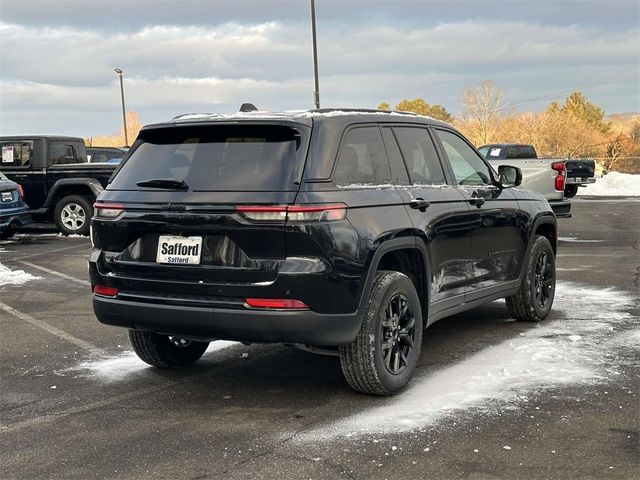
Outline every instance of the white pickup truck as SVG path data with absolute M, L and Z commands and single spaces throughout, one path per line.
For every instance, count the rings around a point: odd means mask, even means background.
M 565 162 L 566 177 L 564 195 L 567 199 L 575 196 L 580 186 L 585 186 L 596 181 L 595 175 L 596 165 L 594 160 L 590 159 L 542 159 L 550 161 L 561 161 Z M 479 151 L 489 160 L 512 160 L 514 166 L 520 166 L 522 160 L 527 160 L 538 159 L 537 153 L 533 145 L 525 144 L 490 144 L 479 147 Z
M 532 146 L 511 144 L 493 144 L 479 147 L 479 151 L 497 171 L 500 165 L 511 165 L 520 168 L 522 172 L 522 180 L 521 187 L 540 193 L 546 198 L 557 217 L 564 218 L 571 218 L 571 202 L 565 196 L 567 173 L 566 160 L 556 159 L 536 158 L 536 153 Z M 516 150 L 511 149 L 518 146 Z

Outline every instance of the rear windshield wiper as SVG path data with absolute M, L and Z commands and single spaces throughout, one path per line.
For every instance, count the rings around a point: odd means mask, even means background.
M 156 188 L 170 189 L 181 190 L 187 190 L 188 186 L 183 180 L 167 179 L 150 179 L 137 182 L 136 185 L 141 187 Z

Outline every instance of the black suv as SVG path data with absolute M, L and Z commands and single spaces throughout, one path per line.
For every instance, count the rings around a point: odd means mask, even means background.
M 128 328 L 133 347 L 141 360 L 158 367 L 177 367 L 200 359 L 210 341 L 217 339 L 291 344 L 308 350 L 339 355 L 344 375 L 354 390 L 388 396 L 405 386 L 415 370 L 421 347 L 423 329 L 437 320 L 504 297 L 510 313 L 519 320 L 540 321 L 551 311 L 555 286 L 556 220 L 548 204 L 539 194 L 509 187 L 518 185 L 522 176 L 516 167 L 501 167 L 499 176 L 463 136 L 447 124 L 418 115 L 370 110 L 322 110 L 284 113 L 251 112 L 232 115 L 190 115 L 145 127 L 94 208 L 90 269 L 94 310 L 100 322 Z

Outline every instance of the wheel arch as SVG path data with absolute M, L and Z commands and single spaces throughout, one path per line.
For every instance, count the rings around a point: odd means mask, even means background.
M 376 272 L 380 270 L 392 270 L 401 272 L 408 276 L 413 282 L 421 302 L 423 317 L 427 315 L 429 300 L 430 285 L 429 268 L 429 258 L 426 246 L 422 240 L 415 237 L 406 237 L 388 240 L 382 243 L 375 251 L 369 264 L 360 297 L 359 304 L 360 309 L 365 309 L 373 284 Z
M 557 255 L 557 223 L 555 217 L 550 215 L 545 215 L 537 218 L 533 223 L 530 233 L 525 256 L 523 259 L 519 276 L 518 285 L 522 281 L 531 252 L 536 235 L 541 235 L 548 239 L 552 247 L 554 254 L 554 256 Z
M 76 179 L 72 178 L 58 180 L 49 191 L 45 200 L 44 205 L 45 207 L 50 208 L 54 207 L 64 197 L 72 195 L 78 195 L 95 199 L 103 190 L 102 186 L 96 179 Z

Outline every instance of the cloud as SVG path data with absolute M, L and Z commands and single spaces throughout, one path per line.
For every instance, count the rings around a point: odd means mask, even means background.
M 308 23 L 269 21 L 255 24 L 227 23 L 216 25 L 151 25 L 128 31 L 107 31 L 94 28 L 42 27 L 0 22 L 1 122 L 3 132 L 48 131 L 55 127 L 86 136 L 118 130 L 119 95 L 114 66 L 124 69 L 128 108 L 139 112 L 144 122 L 161 120 L 186 111 L 231 111 L 244 101 L 252 101 L 264 108 L 279 109 L 311 107 L 313 87 Z M 406 97 L 421 96 L 434 103 L 441 103 L 455 113 L 462 88 L 490 78 L 506 90 L 508 99 L 514 102 L 529 97 L 628 77 L 637 79 L 637 59 L 640 54 L 637 28 L 614 31 L 580 25 L 558 26 L 518 21 L 465 20 L 428 26 L 406 26 L 388 23 L 357 25 L 345 30 L 343 22 L 327 22 L 319 31 L 319 55 L 322 104 L 373 107 L 383 100 L 394 102 Z M 609 112 L 638 100 L 638 85 L 631 82 L 616 85 L 614 103 L 600 103 Z

